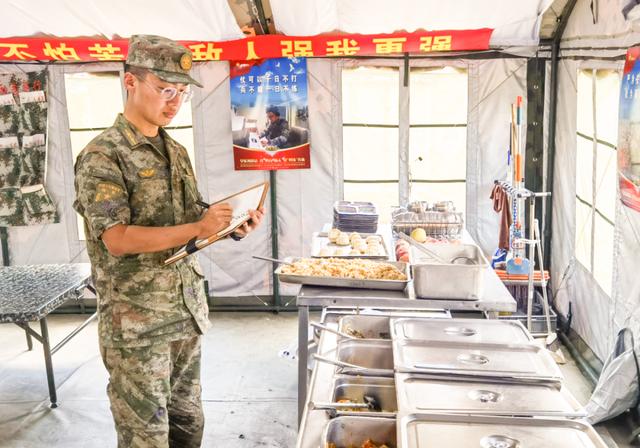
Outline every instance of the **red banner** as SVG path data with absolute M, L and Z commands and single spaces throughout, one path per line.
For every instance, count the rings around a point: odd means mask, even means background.
M 281 149 L 270 154 L 260 149 L 252 149 L 233 145 L 235 170 L 271 170 L 294 169 L 306 169 L 310 168 L 310 145 L 308 143 L 293 148 Z
M 404 53 L 419 54 L 454 51 L 488 50 L 492 29 L 485 28 L 474 30 L 453 30 L 369 35 L 349 34 L 341 34 L 300 37 L 277 35 L 263 35 L 228 41 L 218 42 L 182 41 L 192 51 L 194 61 L 228 60 L 241 61 L 286 57 L 348 57 L 355 56 L 396 55 Z M 0 38 L 0 61 L 66 61 L 70 62 L 125 61 L 127 54 L 128 40 L 107 40 L 83 38 L 18 38 Z

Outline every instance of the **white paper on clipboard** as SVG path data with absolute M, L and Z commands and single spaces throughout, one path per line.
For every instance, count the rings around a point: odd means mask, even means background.
M 269 182 L 263 182 L 215 202 L 211 204 L 228 203 L 231 207 L 233 211 L 232 218 L 229 226 L 213 235 L 207 238 L 196 240 L 194 239 L 164 262 L 165 265 L 170 264 L 183 258 L 190 254 L 198 251 L 214 242 L 226 237 L 235 231 L 239 227 L 250 219 L 249 210 L 255 210 L 263 206 L 269 186 Z

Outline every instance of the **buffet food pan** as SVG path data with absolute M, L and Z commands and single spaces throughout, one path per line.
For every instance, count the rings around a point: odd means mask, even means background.
M 349 375 L 338 375 L 334 377 L 332 397 L 330 403 L 309 402 L 310 409 L 323 409 L 327 411 L 330 417 L 334 417 L 343 415 L 384 417 L 395 418 L 398 407 L 397 406 L 395 382 L 393 378 L 353 376 Z
M 396 419 L 369 417 L 347 416 L 343 416 L 331 420 L 327 425 L 323 434 L 321 448 L 341 448 L 362 447 L 367 440 L 371 441 L 376 446 L 382 446 L 386 445 L 389 448 L 397 448 L 396 435 Z
M 493 382 L 447 379 L 426 379 L 412 374 L 396 374 L 398 408 L 405 413 L 443 413 L 485 415 L 579 418 L 585 416 L 581 406 L 566 388 L 551 384 L 519 384 L 497 381 Z
M 336 349 L 336 360 L 340 363 L 347 365 L 346 367 L 337 367 L 337 373 L 341 373 L 354 375 L 377 376 L 393 377 L 394 361 L 393 351 L 391 341 L 377 340 L 340 340 Z
M 406 287 L 410 278 L 409 267 L 408 263 L 387 261 L 383 262 L 379 262 L 392 265 L 399 269 L 406 276 L 406 280 L 389 280 L 367 279 L 358 279 L 338 277 L 325 277 L 282 273 L 284 266 L 282 265 L 277 268 L 275 272 L 278 276 L 279 280 L 283 282 L 301 284 L 332 287 L 370 289 L 403 291 Z M 302 258 L 287 258 L 286 261 L 293 262 L 300 260 Z
M 529 344 L 535 341 L 520 321 L 510 321 L 479 319 L 460 319 L 456 318 L 447 320 L 422 319 L 418 318 L 395 318 L 390 321 L 392 338 L 418 341 L 441 342 L 451 342 L 467 344 L 502 344 L 506 345 Z
M 382 339 L 386 340 L 391 339 L 390 326 L 390 318 L 386 316 L 358 315 L 352 315 L 348 316 L 344 316 L 339 319 L 338 331 L 360 339 Z
M 373 398 L 379 406 L 381 412 L 392 413 L 397 412 L 398 408 L 396 396 L 396 390 L 394 378 L 374 377 L 360 377 L 348 375 L 339 375 L 334 378 L 333 397 L 333 402 L 348 401 L 359 403 L 365 402 L 365 396 Z M 375 413 L 376 411 L 364 412 L 360 413 L 365 414 Z
M 590 424 L 575 420 L 542 418 L 530 418 L 428 414 L 408 414 L 399 421 L 399 430 L 400 448 L 438 448 L 442 447 L 471 448 L 605 448 L 608 447 Z
M 420 298 L 468 300 L 479 300 L 484 290 L 484 280 L 489 263 L 479 247 L 471 244 L 427 244 L 428 249 L 442 259 L 450 262 L 445 264 L 423 253 L 415 248 L 411 248 L 412 253 L 414 285 L 416 296 Z
M 389 259 L 389 251 L 386 245 L 384 237 L 379 234 L 359 233 L 362 239 L 366 241 L 366 238 L 372 236 L 377 238 L 380 242 L 379 246 L 381 250 L 377 255 L 357 254 L 359 255 L 337 255 L 335 251 L 342 248 L 346 248 L 350 249 L 353 246 L 340 246 L 330 241 L 327 232 L 316 232 L 312 235 L 311 254 L 312 257 L 323 258 L 329 257 L 340 258 L 357 258 L 387 260 Z M 328 248 L 333 253 L 330 255 L 322 255 L 322 248 Z
M 456 343 L 396 340 L 393 343 L 394 364 L 396 372 L 411 373 L 422 373 L 449 376 L 463 376 L 475 378 L 500 378 L 507 381 L 526 382 L 561 383 L 562 375 L 558 367 L 550 355 L 545 349 L 533 344 L 514 346 L 509 346 L 494 344 L 482 344 L 464 345 Z

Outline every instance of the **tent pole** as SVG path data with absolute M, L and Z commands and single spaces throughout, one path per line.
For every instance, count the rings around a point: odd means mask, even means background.
M 270 172 L 270 189 L 271 231 L 272 254 L 272 258 L 279 259 L 278 242 L 277 200 L 276 179 L 276 171 L 272 170 Z M 275 264 L 272 275 L 274 305 L 276 309 L 280 307 L 279 279 L 275 273 Z
M 8 241 L 8 229 L 5 227 L 0 227 L 0 234 L 1 246 L 3 265 L 6 266 L 10 266 L 9 252 Z
M 549 122 L 548 143 L 547 184 L 546 190 L 552 193 L 550 197 L 544 219 L 544 253 L 551 259 L 552 217 L 552 209 L 554 198 L 554 190 L 553 186 L 554 180 L 554 169 L 556 148 L 555 143 L 557 115 L 557 105 L 558 73 L 560 42 L 570 16 L 578 0 L 569 0 L 566 4 L 559 18 L 559 23 L 552 37 L 552 53 L 551 57 L 550 90 Z M 548 262 L 546 266 L 552 266 Z
M 543 181 L 544 175 L 544 141 L 543 129 L 544 103 L 546 61 L 536 57 L 528 60 L 527 65 L 527 116 L 525 162 L 525 188 L 535 192 L 542 192 L 547 191 Z M 528 218 L 531 223 L 533 218 L 544 224 L 544 217 L 548 211 L 544 199 L 541 199 L 541 206 L 536 211 L 537 216 Z M 548 267 L 548 253 L 544 251 L 544 265 Z M 527 229 L 527 234 L 531 233 L 532 229 Z
M 276 171 L 270 170 L 270 192 L 271 228 L 272 258 L 279 259 L 278 243 L 277 196 Z M 253 0 L 258 15 L 258 19 L 264 35 L 270 34 L 267 20 L 261 0 Z M 272 276 L 274 309 L 276 313 L 280 310 L 280 302 L 279 280 L 275 272 L 276 265 L 274 263 Z

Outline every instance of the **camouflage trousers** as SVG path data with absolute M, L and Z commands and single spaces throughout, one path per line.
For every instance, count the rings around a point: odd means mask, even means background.
M 185 448 L 200 447 L 203 434 L 204 418 L 201 400 L 201 383 L 200 379 L 201 359 L 201 337 L 197 336 L 192 338 L 143 347 L 129 348 L 109 348 L 101 347 L 102 358 L 110 376 L 107 389 L 118 437 L 118 448 Z

